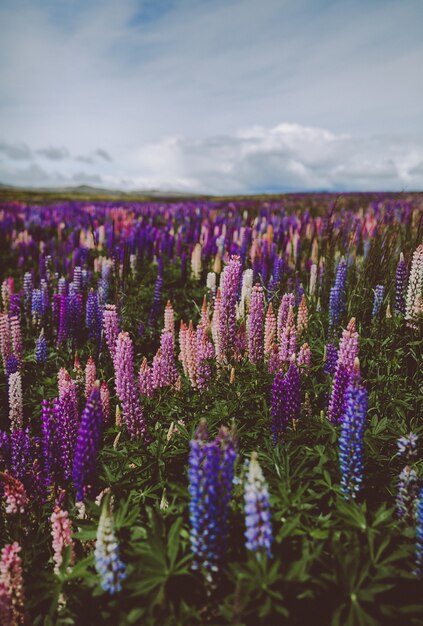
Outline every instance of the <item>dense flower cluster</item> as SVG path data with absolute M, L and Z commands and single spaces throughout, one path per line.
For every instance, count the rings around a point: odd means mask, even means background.
M 244 504 L 246 529 L 245 536 L 247 549 L 257 553 L 260 555 L 260 551 L 264 551 L 271 557 L 272 531 L 268 489 L 260 466 L 257 459 L 257 454 L 253 453 L 247 467 L 247 472 L 244 489 Z

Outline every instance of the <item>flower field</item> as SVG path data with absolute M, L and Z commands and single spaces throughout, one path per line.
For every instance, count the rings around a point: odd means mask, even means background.
M 265 199 L 136 201 L 64 201 L 35 205 L 10 201 L 0 205 L 1 359 L 0 388 L 0 625 L 226 625 L 355 626 L 423 624 L 423 480 L 422 341 L 423 289 L 422 198 L 416 195 L 344 195 L 313 194 Z

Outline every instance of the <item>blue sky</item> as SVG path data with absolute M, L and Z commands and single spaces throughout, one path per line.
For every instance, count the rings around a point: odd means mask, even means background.
M 215 193 L 250 193 L 255 191 L 375 189 L 423 189 L 423 40 L 422 36 L 423 4 L 420 0 L 119 0 L 2 0 L 0 7 L 0 182 L 32 186 L 88 184 L 127 189 L 161 189 Z

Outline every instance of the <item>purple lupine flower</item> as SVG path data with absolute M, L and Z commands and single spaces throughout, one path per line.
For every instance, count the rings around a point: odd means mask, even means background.
M 219 569 L 220 563 L 227 548 L 229 506 L 232 490 L 236 453 L 233 437 L 226 429 L 222 428 L 214 441 L 208 441 L 208 433 L 205 421 L 201 421 L 190 444 L 189 467 L 188 472 L 190 500 L 191 547 L 194 557 L 193 568 L 202 570 L 208 583 L 212 583 Z
M 324 372 L 325 374 L 333 376 L 335 372 L 337 362 L 338 352 L 335 346 L 331 341 L 326 346 L 325 350 L 324 367 Z
M 10 295 L 9 312 L 11 318 L 15 316 L 19 319 L 21 315 L 20 304 L 21 297 L 20 293 L 13 293 Z
M 83 327 L 83 298 L 82 293 L 74 291 L 69 293 L 68 300 L 68 311 L 69 329 L 72 336 L 75 341 L 80 341 L 81 332 Z
M 407 270 L 405 260 L 402 252 L 396 269 L 395 297 L 395 313 L 398 315 L 405 315 L 405 297 L 407 281 Z
M 219 320 L 219 348 L 218 359 L 221 361 L 230 360 L 233 353 L 236 334 L 236 306 L 240 281 L 242 270 L 241 259 L 237 256 L 232 256 L 223 273 L 222 279 L 220 311 Z
M 415 470 L 408 465 L 406 465 L 400 473 L 397 485 L 396 504 L 396 512 L 399 519 L 406 523 L 411 525 L 414 521 L 415 513 L 419 490 L 419 480 Z
M 28 311 L 31 307 L 33 284 L 32 274 L 29 272 L 25 272 L 23 283 L 24 301 L 26 311 Z
M 273 381 L 272 387 L 271 404 L 271 412 L 272 418 L 271 427 L 273 440 L 275 444 L 280 441 L 288 425 L 288 417 L 285 409 L 286 395 L 286 381 L 283 372 L 277 372 Z
M 58 345 L 64 342 L 68 339 L 69 327 L 68 304 L 68 296 L 64 295 L 60 295 L 59 314 L 59 323 L 57 343 Z
M 6 367 L 6 374 L 7 378 L 12 374 L 16 373 L 19 369 L 19 362 L 15 354 L 12 353 L 7 356 Z
M 11 466 L 11 443 L 9 434 L 5 431 L 0 431 L 0 471 L 3 471 Z
M 379 284 L 380 285 L 376 285 L 374 294 L 374 298 L 372 312 L 372 318 L 377 317 L 380 311 L 382 305 L 384 293 L 384 286 Z
M 418 436 L 411 432 L 407 435 L 402 437 L 397 440 L 398 454 L 402 457 L 409 461 L 415 459 L 417 452 L 417 446 Z
M 176 382 L 177 376 L 177 372 L 174 351 L 174 339 L 172 333 L 167 331 L 163 331 L 161 337 L 159 350 L 153 360 L 151 377 L 152 383 L 154 389 L 172 385 Z
M 31 310 L 32 318 L 34 323 L 38 323 L 42 320 L 43 316 L 42 295 L 40 289 L 34 289 L 32 292 L 31 306 Z
M 251 456 L 251 460 L 247 464 L 247 472 L 244 489 L 244 506 L 246 530 L 245 532 L 246 544 L 246 548 L 255 553 L 260 558 L 262 551 L 271 557 L 272 531 L 268 487 L 257 459 L 257 453 L 253 452 Z
M 300 375 L 299 370 L 294 361 L 292 361 L 285 378 L 286 386 L 286 391 L 285 410 L 287 414 L 288 421 L 294 423 L 300 418 L 300 408 L 301 404 L 300 399 Z
M 76 493 L 76 500 L 81 501 L 87 496 L 92 493 L 96 477 L 96 467 L 98 454 L 100 449 L 103 420 L 103 412 L 100 394 L 100 387 L 97 382 L 92 391 L 82 414 L 78 432 L 72 475 L 72 478 Z
M 344 414 L 343 416 L 339 441 L 339 459 L 341 475 L 341 481 L 340 485 L 346 499 L 355 498 L 357 493 L 360 489 L 363 478 L 363 467 L 364 461 L 363 457 L 365 420 L 367 415 L 368 397 L 366 389 L 362 386 L 356 380 L 352 380 L 347 388 Z
M 250 307 L 248 331 L 249 360 L 252 364 L 257 364 L 264 360 L 264 295 L 263 288 L 258 284 L 253 287 L 251 296 Z
M 51 400 L 43 400 L 41 408 L 41 437 L 43 452 L 44 468 L 47 488 L 48 487 L 53 484 L 55 457 L 55 416 L 53 412 L 53 406 Z
M 11 456 L 11 474 L 23 483 L 28 491 L 28 479 L 29 469 L 32 464 L 32 449 L 29 426 L 25 429 L 16 429 L 12 431 L 10 436 Z
M 332 385 L 332 390 L 328 410 L 328 419 L 336 424 L 342 418 L 346 392 L 350 379 L 354 372 L 355 363 L 358 353 L 358 335 L 355 325 L 355 320 L 353 317 L 343 332 L 339 348 L 336 369 Z
M 64 385 L 59 398 L 53 401 L 53 409 L 55 425 L 57 436 L 57 444 L 60 450 L 61 457 L 60 466 L 64 479 L 68 480 L 71 476 L 76 442 L 78 430 L 78 412 L 75 381 L 69 379 Z
M 341 259 L 338 264 L 335 280 L 334 284 L 330 291 L 329 306 L 329 327 L 332 332 L 339 324 L 340 317 L 345 307 L 345 289 L 347 268 L 345 260 Z

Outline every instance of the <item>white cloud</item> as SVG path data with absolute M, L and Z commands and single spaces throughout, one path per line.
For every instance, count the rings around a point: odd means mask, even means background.
M 115 159 L 106 162 L 102 159 L 87 161 L 87 170 L 82 171 L 78 165 L 81 159 L 75 159 L 65 176 L 57 170 L 57 163 L 44 161 L 42 168 L 34 162 L 30 168 L 21 166 L 14 160 L 0 162 L 0 180 L 38 185 L 73 183 L 101 184 L 112 188 L 141 189 L 156 189 L 223 194 L 274 191 L 329 190 L 418 190 L 423 188 L 423 146 L 413 138 L 397 137 L 392 135 L 364 137 L 333 133 L 325 129 L 284 123 L 271 128 L 259 126 L 241 129 L 232 135 L 212 136 L 200 139 L 190 139 L 182 136 L 169 137 L 159 142 L 146 144 L 133 151 L 122 153 L 119 160 Z

